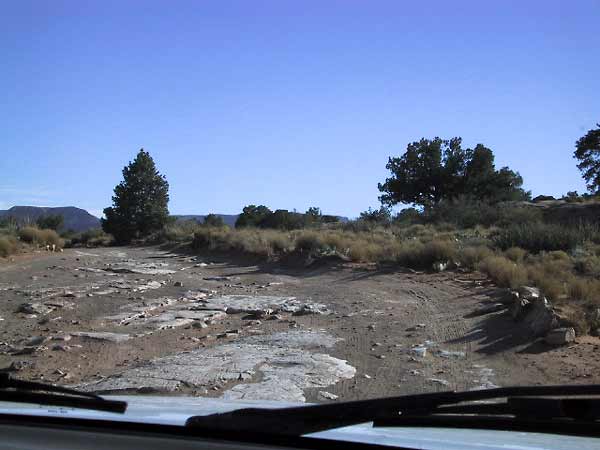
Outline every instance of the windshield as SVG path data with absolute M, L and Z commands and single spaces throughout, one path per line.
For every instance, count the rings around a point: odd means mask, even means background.
M 178 407 L 176 396 L 224 401 L 258 401 L 257 405 L 327 403 L 453 390 L 465 391 L 508 386 L 600 383 L 600 310 L 600 96 L 598 88 L 600 34 L 596 32 L 600 8 L 598 2 L 434 2 L 409 4 L 389 1 L 117 2 L 21 2 L 4 3 L 0 22 L 3 98 L 0 109 L 3 144 L 0 185 L 0 370 L 22 380 L 44 382 L 101 395 L 155 395 Z

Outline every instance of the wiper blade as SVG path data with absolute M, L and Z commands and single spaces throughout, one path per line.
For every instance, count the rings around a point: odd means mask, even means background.
M 424 417 L 434 418 L 439 427 L 446 417 L 439 415 L 443 407 L 464 408 L 468 406 L 468 409 L 446 409 L 446 414 L 453 412 L 465 418 L 467 414 L 476 418 L 479 414 L 522 417 L 515 409 L 515 398 L 521 398 L 521 412 L 526 411 L 525 396 L 537 401 L 545 397 L 600 396 L 600 385 L 567 385 L 565 386 L 533 386 L 498 388 L 474 391 L 429 393 L 368 400 L 302 406 L 280 409 L 248 408 L 225 413 L 190 417 L 185 425 L 192 427 L 223 431 L 240 430 L 255 433 L 265 430 L 265 432 L 297 436 L 360 423 L 373 422 L 377 426 L 391 426 L 410 425 L 419 422 L 419 426 L 428 426 Z M 509 398 L 512 406 L 500 406 L 493 404 L 457 405 L 464 402 L 482 401 Z M 585 399 L 593 402 L 594 407 L 587 410 L 595 418 L 600 418 L 598 406 L 595 399 Z M 572 415 L 568 418 L 582 420 Z M 570 408 L 563 408 L 563 412 Z
M 4 373 L 0 373 L 0 401 L 5 401 L 19 403 L 28 403 L 78 408 L 119 413 L 124 413 L 127 406 L 127 402 L 108 400 L 93 394 L 50 384 L 15 379 Z

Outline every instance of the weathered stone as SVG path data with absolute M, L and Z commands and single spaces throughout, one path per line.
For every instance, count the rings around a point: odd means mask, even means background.
M 447 380 L 435 378 L 428 378 L 427 380 L 431 382 L 445 386 L 449 386 L 450 383 Z
M 535 300 L 540 298 L 541 296 L 540 291 L 538 288 L 530 286 L 523 286 L 518 289 L 519 298 L 523 298 L 529 300 Z
M 17 313 L 29 314 L 42 315 L 47 314 L 54 309 L 41 303 L 22 303 L 17 309 Z
M 413 347 L 410 351 L 412 353 L 416 356 L 420 358 L 424 358 L 426 356 L 427 352 L 427 348 L 423 346 L 415 346 L 417 347 Z
M 539 298 L 531 303 L 527 309 L 526 314 L 523 320 L 531 330 L 534 336 L 541 336 L 546 334 L 550 330 L 558 326 L 558 320 L 557 316 L 553 310 L 551 304 L 544 298 Z
M 432 266 L 433 270 L 436 272 L 441 272 L 445 271 L 448 267 L 449 266 L 449 262 L 445 261 L 447 262 L 434 262 Z
M 25 341 L 24 345 L 27 346 L 38 346 L 45 342 L 47 338 L 43 336 L 34 336 Z
M 517 297 L 514 301 L 513 305 L 510 308 L 510 313 L 514 320 L 521 320 L 524 316 L 526 311 L 530 304 L 530 301 L 524 298 Z
M 51 348 L 52 351 L 63 351 L 65 352 L 69 350 L 70 348 L 69 346 L 62 344 L 54 344 Z
M 158 275 L 172 274 L 176 272 L 175 270 L 167 269 L 168 263 L 144 263 L 136 261 L 129 261 L 117 264 L 110 265 L 103 270 L 115 273 L 130 273 L 135 274 Z
M 183 283 L 181 281 L 177 281 L 173 283 L 173 286 L 178 287 L 183 287 Z
M 440 349 L 437 353 L 437 355 L 443 358 L 452 359 L 456 359 L 463 358 L 466 356 L 465 352 L 459 351 L 452 351 L 442 350 Z
M 486 305 L 477 309 L 472 315 L 473 316 L 480 316 L 490 314 L 501 311 L 505 310 L 507 307 L 505 304 L 501 303 L 495 303 L 487 305 Z
M 126 334 L 106 332 L 74 332 L 70 334 L 76 337 L 80 337 L 86 339 L 105 341 L 116 343 L 124 342 L 130 339 L 130 335 Z
M 325 391 L 319 391 L 319 396 L 321 396 L 323 398 L 330 400 L 335 400 L 339 398 L 339 396 Z
M 554 346 L 563 345 L 573 342 L 575 340 L 576 334 L 574 328 L 558 328 L 550 331 L 546 334 L 545 338 L 545 342 L 549 344 Z

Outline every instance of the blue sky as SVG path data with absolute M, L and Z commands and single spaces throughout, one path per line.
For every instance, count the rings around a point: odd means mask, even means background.
M 353 216 L 378 202 L 377 182 L 385 180 L 387 157 L 403 153 L 407 143 L 422 137 L 462 137 L 466 147 L 481 142 L 495 150 L 497 166 L 507 165 L 523 174 L 527 190 L 556 195 L 585 188 L 572 156 L 575 140 L 600 121 L 600 64 L 599 1 L 404 2 L 396 1 L 126 1 L 22 1 L 1 3 L 0 24 L 0 131 L 2 150 L 0 161 L 0 209 L 16 204 L 81 206 L 96 214 L 110 204 L 113 186 L 120 181 L 122 168 L 142 146 L 151 153 L 171 184 L 171 213 L 237 213 L 249 202 L 302 211 L 314 204 L 325 212 Z

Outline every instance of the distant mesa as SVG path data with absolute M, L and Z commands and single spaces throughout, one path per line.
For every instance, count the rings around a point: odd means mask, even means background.
M 47 207 L 25 206 L 14 206 L 7 210 L 0 210 L 0 217 L 12 217 L 21 223 L 34 223 L 40 216 L 55 215 L 62 215 L 64 219 L 64 224 L 62 228 L 66 230 L 72 230 L 78 232 L 100 227 L 100 219 L 90 214 L 86 210 L 71 206 L 65 207 Z

